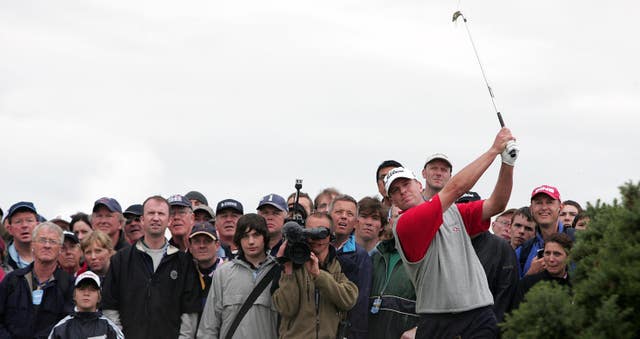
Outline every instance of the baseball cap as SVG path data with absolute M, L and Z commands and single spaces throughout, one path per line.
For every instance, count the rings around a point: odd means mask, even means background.
M 33 203 L 32 202 L 28 202 L 22 201 L 23 202 L 18 202 L 12 205 L 9 209 L 7 214 L 6 219 L 10 219 L 14 214 L 20 210 L 28 210 L 34 213 L 38 216 L 39 216 Z
M 208 205 L 208 202 L 205 196 L 201 193 L 197 191 L 191 191 L 186 194 L 185 193 L 185 198 L 190 201 L 191 200 L 196 200 L 206 205 Z
M 232 199 L 225 199 L 219 202 L 218 203 L 216 209 L 216 213 L 220 213 L 222 210 L 227 209 L 231 209 L 236 211 L 240 213 L 240 214 L 244 214 L 243 211 L 243 206 L 239 201 Z
M 86 280 L 88 280 L 96 285 L 96 287 L 100 288 L 101 284 L 100 283 L 100 279 L 94 272 L 90 271 L 86 271 L 77 276 L 75 280 L 75 285 L 76 287 L 81 283 Z
M 385 188 L 388 193 L 390 187 L 393 182 L 394 181 L 399 178 L 405 178 L 410 179 L 417 180 L 416 176 L 413 173 L 413 172 L 403 167 L 397 167 L 392 169 L 392 170 L 388 172 L 384 180 Z
M 120 204 L 115 199 L 106 197 L 103 197 L 95 201 L 94 206 L 92 211 L 95 212 L 98 206 L 102 205 L 108 208 L 111 212 L 115 212 L 122 213 L 122 210 Z
M 217 233 L 215 227 L 209 222 L 199 222 L 201 223 L 196 223 L 193 227 L 191 232 L 189 236 L 190 239 L 196 236 L 197 235 L 202 234 L 206 235 L 210 237 L 214 240 L 218 240 L 217 235 Z
M 456 200 L 456 203 L 466 203 L 474 201 L 481 200 L 481 196 L 477 193 L 472 191 L 467 191 L 469 192 L 464 193 L 461 197 Z
M 130 206 L 122 213 L 126 216 L 142 216 L 143 214 L 143 206 L 140 204 L 134 204 Z
M 190 201 L 184 196 L 177 194 L 171 196 L 166 200 L 168 201 L 170 206 L 179 206 L 192 208 Z
M 202 204 L 194 207 L 193 208 L 194 213 L 201 210 L 207 212 L 211 218 L 211 219 L 215 217 L 215 214 L 212 208 L 206 205 Z
M 452 169 L 452 164 L 451 162 L 445 154 L 441 153 L 435 153 L 431 155 L 426 159 L 424 167 L 426 167 L 426 165 L 435 160 L 442 160 L 448 164 L 451 169 Z
M 80 243 L 80 242 L 76 235 L 72 232 L 68 231 L 64 231 L 63 233 L 64 235 L 64 239 L 67 240 L 67 239 L 72 241 L 73 242 L 77 244 Z
M 545 194 L 553 199 L 561 201 L 560 194 L 556 187 L 551 186 L 547 185 L 544 185 L 537 187 L 532 191 L 531 197 L 533 200 L 533 197 L 539 194 Z
M 271 194 L 267 195 L 262 198 L 257 208 L 258 209 L 259 209 L 264 206 L 269 205 L 273 206 L 282 211 L 288 212 L 288 206 L 285 199 L 281 196 L 276 194 Z

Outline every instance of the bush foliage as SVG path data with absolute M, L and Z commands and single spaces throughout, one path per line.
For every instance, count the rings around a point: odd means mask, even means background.
M 504 338 L 639 338 L 640 336 L 640 183 L 627 182 L 620 187 L 621 201 L 615 199 L 612 204 L 598 202 L 587 205 L 587 212 L 592 218 L 587 230 L 576 232 L 576 243 L 569 258 L 575 265 L 575 270 L 571 272 L 572 291 L 568 291 L 566 287 L 547 282 L 539 283 L 529 291 L 520 307 L 509 315 L 501 326 Z

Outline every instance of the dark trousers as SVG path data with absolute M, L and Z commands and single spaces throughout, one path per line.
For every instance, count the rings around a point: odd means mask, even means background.
M 468 311 L 456 313 L 448 313 L 420 314 L 420 320 L 416 334 L 416 339 L 425 339 L 429 338 L 444 339 L 461 339 L 476 338 L 480 339 L 489 338 L 498 338 L 499 330 L 497 326 L 496 319 L 491 307 L 491 305 Z

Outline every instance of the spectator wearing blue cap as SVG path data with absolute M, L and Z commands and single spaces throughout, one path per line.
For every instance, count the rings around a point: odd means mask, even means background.
M 91 223 L 94 229 L 104 232 L 109 235 L 114 245 L 114 249 L 118 251 L 123 248 L 129 247 L 131 245 L 125 240 L 123 229 L 126 220 L 122 213 L 122 209 L 118 201 L 113 198 L 104 197 L 95 201 L 91 217 Z
M 178 248 L 183 252 L 187 252 L 189 248 L 189 236 L 195 222 L 195 218 L 190 201 L 184 196 L 177 194 L 169 197 L 167 200 L 170 206 L 170 218 L 168 227 L 172 237 L 169 242 L 172 245 Z
M 7 213 L 6 219 L 7 223 L 7 230 L 13 238 L 8 247 L 8 254 L 5 260 L 5 264 L 13 269 L 18 269 L 27 267 L 33 261 L 32 246 L 32 233 L 38 222 L 38 216 L 37 211 L 33 203 L 23 201 L 15 203 L 11 206 Z
M 282 233 L 281 231 L 288 213 L 288 206 L 285 200 L 282 196 L 273 193 L 267 195 L 262 198 L 257 208 L 257 214 L 265 218 L 267 225 L 270 239 L 268 246 L 271 255 L 275 257 L 283 241 Z
M 226 258 L 233 259 L 237 255 L 238 249 L 234 243 L 233 239 L 239 218 L 244 214 L 243 206 L 239 201 L 232 199 L 225 199 L 217 203 L 215 215 L 215 224 L 220 240 L 222 247 L 225 248 Z

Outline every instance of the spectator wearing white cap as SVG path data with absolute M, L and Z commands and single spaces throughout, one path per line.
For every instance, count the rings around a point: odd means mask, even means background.
M 124 338 L 123 334 L 116 324 L 102 314 L 98 309 L 98 304 L 101 299 L 100 284 L 100 279 L 94 272 L 88 271 L 81 274 L 76 278 L 73 299 L 76 305 L 74 311 L 55 325 L 48 339 L 102 338 L 107 339 L 117 339 Z
M 430 198 L 440 191 L 450 179 L 452 174 L 452 165 L 447 156 L 441 153 L 434 153 L 426 159 L 425 164 L 422 171 L 422 175 L 425 180 L 425 186 L 422 192 L 426 199 Z

